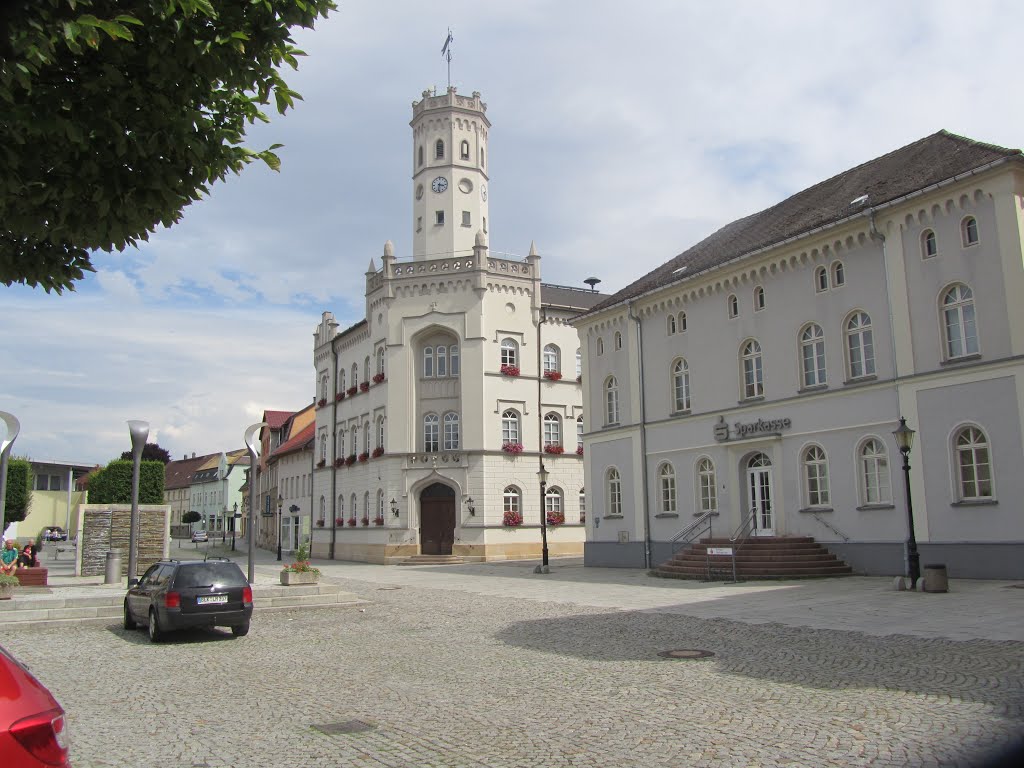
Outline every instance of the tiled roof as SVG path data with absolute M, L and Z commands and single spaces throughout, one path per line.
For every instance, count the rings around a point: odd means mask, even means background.
M 169 462 L 165 467 L 165 490 L 185 488 L 190 485 L 193 474 L 207 461 L 212 457 L 220 454 L 210 454 L 202 456 Z
M 315 428 L 315 423 L 307 426 L 296 435 L 280 445 L 272 452 L 272 457 L 279 457 L 294 452 L 303 450 L 313 441 Z
M 264 421 L 266 421 L 271 429 L 280 429 L 284 424 L 293 414 L 293 412 L 287 411 L 278 411 L 268 410 L 264 412 Z
M 549 306 L 584 310 L 588 309 L 609 296 L 589 289 L 547 284 L 541 284 L 541 306 Z
M 593 307 L 587 314 L 613 306 L 658 288 L 690 278 L 712 268 L 819 228 L 827 226 L 937 184 L 1008 158 L 1021 160 L 1021 151 L 975 141 L 943 130 L 814 185 L 769 208 L 733 222 Z M 866 200 L 856 205 L 850 204 L 865 196 Z

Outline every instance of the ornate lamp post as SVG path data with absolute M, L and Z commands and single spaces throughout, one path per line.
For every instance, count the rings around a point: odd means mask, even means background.
M 231 550 L 235 552 L 236 546 L 236 536 L 238 523 L 241 518 L 241 515 L 238 508 L 239 507 L 238 502 L 235 502 L 233 506 L 232 531 L 232 545 Z
M 129 541 L 128 586 L 134 586 L 137 582 L 137 557 L 139 522 L 139 482 L 141 457 L 149 432 L 149 425 L 146 421 L 128 420 L 132 447 L 132 468 L 131 503 Z
M 221 522 L 222 530 L 222 547 L 224 547 L 226 543 L 227 518 L 228 508 L 226 503 L 222 510 Z
M 282 514 L 283 498 L 280 494 L 277 500 L 278 519 L 277 522 L 277 560 L 282 561 Z
M 7 412 L 0 411 L 0 419 L 5 425 L 5 433 L 0 441 L 0 535 L 3 531 L 6 497 L 6 488 L 8 461 L 12 446 L 20 431 L 20 422 L 14 415 Z
M 907 575 L 910 581 L 910 589 L 916 589 L 916 584 L 920 576 L 920 557 L 918 552 L 915 534 L 911 489 L 909 457 L 912 448 L 915 431 L 907 426 L 905 417 L 901 417 L 899 427 L 893 431 L 899 450 L 903 458 L 903 468 L 905 484 L 906 505 L 908 518 L 908 537 L 905 550 L 907 571 Z
M 394 517 L 398 517 L 400 512 L 399 505 L 394 497 L 390 502 L 390 508 L 392 513 Z
M 546 490 L 549 474 L 545 467 L 542 459 L 540 463 L 540 468 L 537 474 L 540 482 L 540 502 L 542 545 L 542 564 L 535 569 L 534 573 L 549 573 L 549 557 L 547 541 L 546 504 Z

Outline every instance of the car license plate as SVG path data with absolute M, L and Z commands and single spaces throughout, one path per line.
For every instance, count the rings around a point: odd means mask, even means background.
M 203 605 L 208 604 L 224 604 L 228 602 L 228 595 L 213 595 L 211 596 L 201 596 L 197 598 L 197 604 Z

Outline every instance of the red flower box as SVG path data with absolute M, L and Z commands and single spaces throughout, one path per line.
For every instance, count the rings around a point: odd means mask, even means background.
M 581 383 L 583 378 L 582 375 L 578 375 L 576 379 L 578 383 Z
M 584 454 L 584 450 L 583 446 L 578 446 L 576 450 L 576 455 L 581 456 L 585 455 Z
M 558 371 L 548 371 L 544 372 L 544 378 L 548 379 L 552 381 L 557 381 L 562 379 L 562 374 Z
M 564 453 L 564 447 L 560 445 L 545 445 L 544 450 L 545 453 L 559 455 Z
M 512 377 L 518 377 L 520 374 L 520 370 L 518 366 L 511 365 L 507 365 L 503 364 L 500 368 L 501 374 Z
M 318 461 L 317 466 L 319 468 L 324 468 L 326 464 L 326 460 L 321 459 L 323 460 Z
M 344 400 L 345 396 L 346 396 L 344 392 L 340 392 L 335 395 L 335 401 L 338 402 Z
M 326 399 L 322 398 L 317 401 L 317 407 L 324 407 L 326 404 Z
M 368 391 L 370 386 L 369 382 L 363 382 L 359 384 L 359 390 L 362 392 L 366 392 Z
M 319 527 L 324 527 L 325 523 L 325 519 L 318 519 L 316 522 L 316 526 Z
M 366 452 L 364 452 L 359 455 L 358 460 L 360 462 L 366 462 L 370 459 L 370 454 Z
M 377 458 L 383 455 L 385 451 L 383 447 L 378 447 L 371 453 L 372 458 Z
M 342 467 L 344 464 L 344 459 L 340 457 L 339 457 L 335 459 L 334 464 L 335 467 L 338 468 Z
M 507 453 L 514 454 L 518 454 L 523 452 L 524 448 L 522 444 L 518 443 L 511 443 L 507 442 L 502 445 L 502 451 Z
M 378 517 L 374 519 L 374 524 L 377 526 L 383 526 L 385 521 L 383 517 Z
M 385 379 L 385 374 L 381 373 L 378 373 L 373 376 L 373 382 L 376 384 L 382 383 Z
M 520 513 L 512 511 L 505 511 L 503 517 L 503 525 L 507 527 L 517 527 L 522 525 L 523 521 L 522 515 Z
M 369 526 L 369 522 L 370 522 L 368 517 L 363 517 L 361 521 L 363 526 Z
M 563 512 L 559 511 L 551 511 L 546 513 L 546 521 L 548 526 L 558 526 L 565 523 L 565 517 Z
M 354 396 L 358 391 L 358 387 L 356 386 L 352 386 L 347 389 L 347 395 L 350 396 Z
M 346 466 L 350 466 L 354 464 L 357 458 L 355 454 L 353 454 L 348 456 L 345 460 Z
M 345 519 L 342 517 L 336 517 L 334 523 L 335 521 L 335 526 L 339 527 L 343 527 L 345 524 Z
M 347 521 L 347 525 L 350 527 L 354 527 L 357 525 L 357 521 L 355 518 L 351 518 Z

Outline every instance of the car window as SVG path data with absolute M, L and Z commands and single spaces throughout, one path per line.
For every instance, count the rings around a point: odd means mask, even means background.
M 236 564 L 232 563 L 212 562 L 205 562 L 180 566 L 174 582 L 176 589 L 217 584 L 228 586 L 243 586 L 247 583 L 243 574 Z
M 155 564 L 146 571 L 140 580 L 139 585 L 142 586 L 147 586 L 153 583 L 154 576 L 159 567 L 159 564 Z

